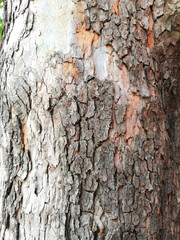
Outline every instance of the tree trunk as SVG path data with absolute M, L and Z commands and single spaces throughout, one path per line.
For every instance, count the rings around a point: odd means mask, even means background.
M 177 239 L 180 233 L 178 213 L 180 200 L 178 181 L 180 150 L 180 47 L 180 4 L 178 0 L 87 0 L 83 1 L 73 0 L 6 0 L 5 4 L 5 24 L 1 46 L 0 127 L 0 239 L 5 240 L 45 240 L 49 239 L 60 240 L 121 240 L 140 240 Z

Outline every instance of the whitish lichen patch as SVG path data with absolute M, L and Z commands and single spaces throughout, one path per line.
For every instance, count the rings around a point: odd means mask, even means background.
M 106 53 L 105 48 L 106 47 L 102 46 L 97 49 L 96 49 L 94 54 L 96 65 L 95 63 L 96 68 L 96 72 L 97 76 L 100 80 L 102 80 L 108 77 L 108 69 L 107 71 L 108 65 L 108 61 L 109 55 L 110 54 Z
M 35 28 L 40 28 L 42 39 L 44 44 L 41 45 L 38 49 L 39 53 L 44 53 L 42 54 L 48 55 L 53 51 L 61 51 L 65 54 L 67 54 L 70 50 L 70 44 L 72 36 L 73 23 L 72 22 L 73 20 L 72 11 L 74 3 L 70 0 L 62 1 L 64 0 L 56 1 L 58 0 L 52 1 L 51 0 L 43 1 L 37 0 L 39 1 L 33 3 L 38 6 L 36 18 Z M 39 5 L 43 6 L 40 9 Z

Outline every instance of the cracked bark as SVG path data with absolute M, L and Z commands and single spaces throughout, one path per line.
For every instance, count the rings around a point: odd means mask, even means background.
M 158 239 L 177 240 L 179 235 L 179 191 L 178 178 L 180 138 L 180 81 L 179 63 L 180 29 L 180 1 L 147 0 L 131 1 L 120 0 L 52 1 L 6 0 L 5 5 L 5 24 L 1 46 L 0 125 L 0 240 L 28 239 L 99 240 Z

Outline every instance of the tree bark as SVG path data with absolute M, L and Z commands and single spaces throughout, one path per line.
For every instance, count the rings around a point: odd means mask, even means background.
M 4 3 L 5 9 L 4 28 L 1 46 L 0 125 L 0 240 L 33 240 L 37 239 L 44 240 L 50 239 L 59 240 L 111 240 L 156 239 L 177 240 L 179 235 L 179 211 L 180 195 L 179 191 L 180 127 L 180 60 L 179 56 L 180 38 L 180 2 L 176 0 L 86 0 L 82 1 L 74 0 L 46 0 L 8 0 Z

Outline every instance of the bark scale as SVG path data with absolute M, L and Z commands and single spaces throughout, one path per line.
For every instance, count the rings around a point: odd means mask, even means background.
M 160 0 L 147 0 L 131 1 L 120 0 L 52 1 L 6 0 L 5 5 L 5 28 L 1 47 L 0 130 L 0 238 L 6 240 L 23 239 L 57 239 L 67 240 L 104 239 L 108 240 L 129 239 L 178 239 L 179 233 L 178 206 L 180 199 L 178 198 L 179 136 L 180 120 L 179 77 L 180 2 L 175 0 L 164 1 Z

